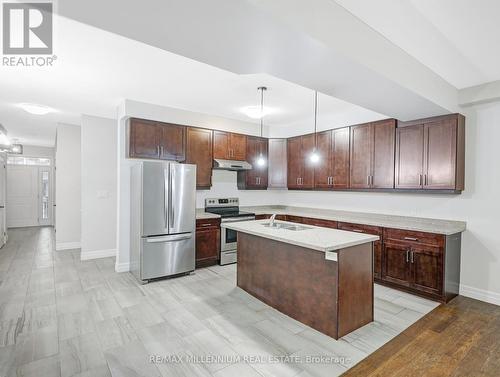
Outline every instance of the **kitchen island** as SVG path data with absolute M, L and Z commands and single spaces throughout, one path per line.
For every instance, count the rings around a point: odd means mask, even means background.
M 237 278 L 237 285 L 255 297 L 285 314 L 325 334 L 337 339 L 373 321 L 373 243 L 380 237 L 371 235 L 281 221 L 276 221 L 272 227 L 269 220 L 258 220 L 223 224 L 220 226 L 238 231 Z

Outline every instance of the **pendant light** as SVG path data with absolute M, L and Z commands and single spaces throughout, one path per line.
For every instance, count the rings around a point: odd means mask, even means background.
M 316 163 L 320 161 L 320 156 L 317 150 L 317 102 L 318 94 L 317 96 L 317 91 L 315 91 L 314 102 L 314 147 L 313 151 L 310 156 L 310 160 L 312 163 Z
M 267 87 L 263 86 L 259 87 L 258 88 L 258 89 L 261 93 L 261 104 L 260 108 L 261 112 L 260 123 L 260 137 L 263 137 L 263 128 L 264 108 L 264 93 L 267 89 Z M 265 166 L 266 164 L 266 160 L 262 152 L 262 150 L 257 160 L 257 165 L 261 167 Z

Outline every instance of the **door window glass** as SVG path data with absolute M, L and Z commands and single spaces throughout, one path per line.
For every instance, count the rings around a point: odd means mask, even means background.
M 7 160 L 7 164 L 12 165 L 18 165 L 39 166 L 50 166 L 51 164 L 51 159 L 49 158 L 32 157 L 18 156 L 9 156 Z
M 42 219 L 46 220 L 49 219 L 49 172 L 47 171 L 42 171 L 41 174 L 41 197 L 42 215 Z
M 230 243 L 237 242 L 237 232 L 233 230 L 229 229 L 226 228 L 226 238 L 225 242 L 228 243 Z

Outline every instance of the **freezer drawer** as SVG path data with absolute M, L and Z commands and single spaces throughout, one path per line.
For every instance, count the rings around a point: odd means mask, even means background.
M 179 234 L 145 238 L 141 238 L 141 269 L 140 280 L 146 280 L 193 271 L 195 268 L 195 240 L 194 233 Z

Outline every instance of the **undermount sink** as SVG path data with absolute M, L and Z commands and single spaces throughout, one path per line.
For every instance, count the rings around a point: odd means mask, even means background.
M 309 229 L 311 229 L 311 227 L 304 226 L 300 225 L 291 224 L 283 223 L 274 223 L 271 225 L 270 223 L 266 223 L 261 225 L 272 228 L 277 229 L 284 229 L 288 230 L 297 231 Z

